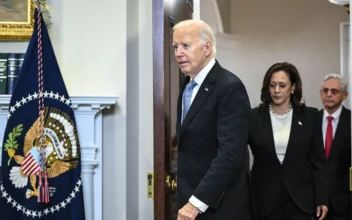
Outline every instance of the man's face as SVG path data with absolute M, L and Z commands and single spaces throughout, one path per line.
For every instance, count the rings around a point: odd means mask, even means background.
M 324 82 L 324 83 L 320 92 L 321 98 L 324 106 L 326 110 L 330 113 L 332 113 L 338 109 L 349 93 L 342 91 L 342 89 L 338 79 L 329 79 Z
M 211 45 L 210 41 L 206 42 L 205 45 L 200 42 L 199 31 L 197 27 L 193 26 L 189 26 L 187 27 L 181 27 L 174 31 L 173 36 L 173 46 L 175 50 L 175 54 L 176 60 L 180 68 L 183 73 L 193 77 L 197 74 L 204 68 L 207 63 L 205 62 L 209 56 L 211 52 Z

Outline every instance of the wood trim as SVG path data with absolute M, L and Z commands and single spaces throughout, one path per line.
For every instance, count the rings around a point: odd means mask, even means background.
M 153 97 L 154 133 L 154 220 L 165 220 L 165 178 L 166 180 L 164 166 L 165 168 L 165 118 L 164 107 L 165 103 L 164 96 L 164 0 L 153 0 L 153 88 L 154 86 Z
M 186 3 L 190 8 L 193 13 L 194 6 L 193 8 L 193 0 L 185 0 Z

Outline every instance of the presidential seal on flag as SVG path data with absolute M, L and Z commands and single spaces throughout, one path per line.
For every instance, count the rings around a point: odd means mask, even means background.
M 38 197 L 38 184 L 43 187 L 43 183 L 37 181 L 37 175 L 41 175 L 41 170 L 45 170 L 44 175 L 48 178 L 55 178 L 71 169 L 76 168 L 78 163 L 77 152 L 77 132 L 75 132 L 74 125 L 71 120 L 66 114 L 62 114 L 59 109 L 51 109 L 45 113 L 46 120 L 44 128 L 44 139 L 40 139 L 40 134 L 38 130 L 40 118 L 38 118 L 25 135 L 23 150 L 23 154 L 16 154 L 16 149 L 18 148 L 17 137 L 22 135 L 22 124 L 15 127 L 13 129 L 9 134 L 5 144 L 5 151 L 7 151 L 9 156 L 8 166 L 13 157 L 15 161 L 19 166 L 13 166 L 10 171 L 10 179 L 15 188 L 23 188 L 27 186 L 29 178 L 32 190 L 27 189 L 26 196 L 27 199 L 33 196 Z M 41 152 L 40 145 L 44 146 L 43 161 L 44 159 L 44 166 L 41 166 Z M 46 92 L 44 96 L 49 96 Z M 43 141 L 46 143 L 39 143 Z

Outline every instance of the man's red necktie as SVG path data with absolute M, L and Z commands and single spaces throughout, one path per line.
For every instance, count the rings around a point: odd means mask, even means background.
M 330 153 L 332 143 L 333 139 L 333 133 L 332 120 L 335 119 L 331 116 L 329 116 L 327 117 L 328 123 L 326 131 L 325 148 L 325 154 L 326 158 L 328 158 Z

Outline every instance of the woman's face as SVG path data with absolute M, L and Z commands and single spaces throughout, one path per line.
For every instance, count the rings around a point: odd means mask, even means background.
M 295 85 L 291 83 L 287 73 L 283 71 L 278 71 L 273 74 L 270 81 L 269 88 L 270 95 L 272 100 L 272 104 L 275 105 L 279 106 L 289 102 L 290 98 L 291 92 L 294 92 L 295 88 Z

